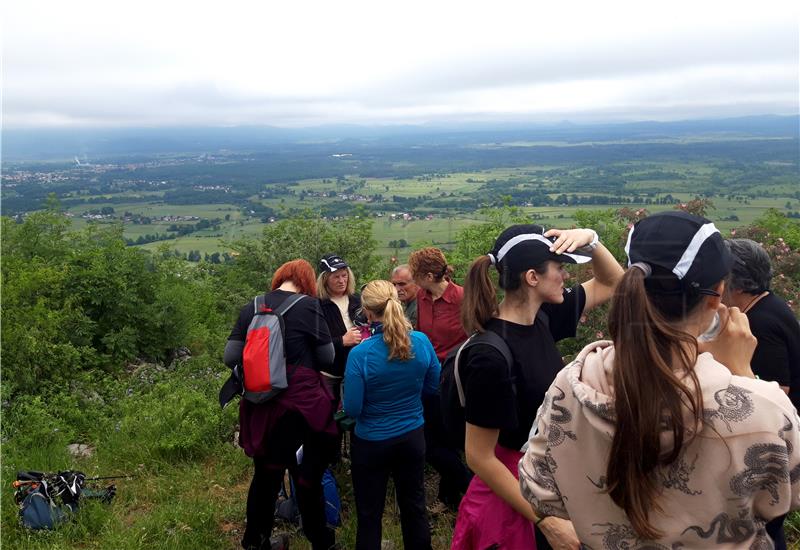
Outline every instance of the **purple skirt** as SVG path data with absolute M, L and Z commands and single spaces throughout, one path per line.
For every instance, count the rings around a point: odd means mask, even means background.
M 270 435 L 281 418 L 288 413 L 292 412 L 300 415 L 311 432 L 335 436 L 339 433 L 333 417 L 335 411 L 333 397 L 323 380 L 320 373 L 308 367 L 296 366 L 291 374 L 288 388 L 272 400 L 262 404 L 254 404 L 242 399 L 239 412 L 240 426 L 239 443 L 248 457 L 266 456 L 270 440 Z

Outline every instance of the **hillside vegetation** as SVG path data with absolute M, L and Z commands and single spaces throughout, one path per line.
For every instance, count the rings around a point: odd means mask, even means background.
M 235 405 L 220 411 L 216 393 L 228 373 L 220 358 L 227 335 L 240 306 L 265 289 L 275 268 L 287 260 L 303 256 L 314 264 L 323 253 L 336 251 L 346 258 L 356 274 L 358 286 L 371 278 L 387 277 L 391 264 L 379 256 L 373 234 L 374 218 L 351 216 L 334 222 L 303 215 L 264 226 L 261 234 L 230 241 L 236 259 L 228 263 L 186 262 L 165 245 L 152 252 L 126 245 L 121 226 L 91 226 L 72 232 L 57 203 L 51 202 L 46 209 L 19 219 L 2 218 L 2 488 L 2 546 L 9 549 L 236 548 L 241 535 L 251 463 L 233 443 L 237 417 Z M 133 478 L 118 480 L 118 498 L 109 506 L 88 501 L 75 520 L 54 532 L 28 532 L 20 527 L 10 485 L 18 469 L 42 470 L 79 469 L 90 475 L 132 474 Z M 797 313 L 800 290 L 800 223 L 771 210 L 749 226 L 736 229 L 737 236 L 749 235 L 764 242 L 776 265 L 776 292 L 791 300 Z M 499 208 L 482 211 L 480 222 L 458 229 L 448 256 L 460 281 L 471 259 L 489 250 L 495 235 L 510 222 L 531 219 L 521 208 Z M 646 211 L 597 209 L 572 212 L 577 223 L 595 228 L 620 261 L 624 259 L 622 248 L 628 226 Z M 561 351 L 567 356 L 605 331 L 602 309 L 583 322 L 578 338 L 566 342 Z M 346 548 L 354 540 L 355 516 L 344 468 L 338 472 L 344 498 L 344 522 L 338 536 Z M 436 548 L 448 548 L 452 516 L 436 517 L 434 537 Z M 66 449 L 73 442 L 91 446 L 91 457 L 73 458 Z M 390 515 L 384 535 L 400 546 L 400 534 Z M 697 201 L 683 207 L 703 212 L 709 202 Z M 792 518 L 786 530 L 797 541 L 797 518 Z M 305 548 L 302 537 L 294 536 L 294 547 Z

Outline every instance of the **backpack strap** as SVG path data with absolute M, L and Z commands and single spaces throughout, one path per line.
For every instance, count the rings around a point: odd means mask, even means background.
M 510 349 L 503 338 L 491 330 L 487 330 L 481 333 L 477 332 L 472 334 L 459 348 L 454 359 L 454 376 L 460 403 L 462 407 L 465 407 L 465 395 L 459 373 L 459 360 L 463 351 L 469 347 L 482 344 L 489 346 L 497 350 L 504 357 L 510 377 L 513 366 L 513 357 Z
M 261 294 L 256 296 L 253 301 L 254 309 L 254 315 L 258 315 L 263 312 L 263 310 L 266 306 L 265 295 Z
M 298 293 L 285 299 L 283 303 L 272 311 L 274 313 L 281 316 L 283 315 L 305 296 L 304 294 Z M 264 312 L 265 308 L 267 308 L 265 297 L 263 294 L 255 297 L 253 302 L 254 306 L 254 316 Z

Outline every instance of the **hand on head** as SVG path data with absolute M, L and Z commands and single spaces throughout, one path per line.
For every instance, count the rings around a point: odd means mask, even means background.
M 577 249 L 588 245 L 592 242 L 596 234 L 592 229 L 570 229 L 566 230 L 556 229 L 551 229 L 544 233 L 544 237 L 557 237 L 549 251 L 559 254 L 566 252 L 573 252 Z

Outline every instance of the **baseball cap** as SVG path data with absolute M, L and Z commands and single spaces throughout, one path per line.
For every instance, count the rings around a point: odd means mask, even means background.
M 630 231 L 625 249 L 629 259 L 628 266 L 640 262 L 659 267 L 671 273 L 687 288 L 703 294 L 712 294 L 711 287 L 727 276 L 732 266 L 733 260 L 718 229 L 707 219 L 680 211 L 668 211 L 651 215 L 636 223 Z
M 493 250 L 488 253 L 493 263 L 497 265 L 499 269 L 508 269 L 512 274 L 541 265 L 547 260 L 551 260 L 559 262 L 579 264 L 591 261 L 591 256 L 576 251 L 569 253 L 558 254 L 551 252 L 550 248 L 555 241 L 556 237 L 544 237 L 545 228 L 536 224 L 522 224 L 512 226 L 503 231 L 496 241 Z
M 347 268 L 348 264 L 339 256 L 334 254 L 329 254 L 322 257 L 319 263 L 319 268 L 320 272 L 327 272 L 332 273 L 340 269 Z

